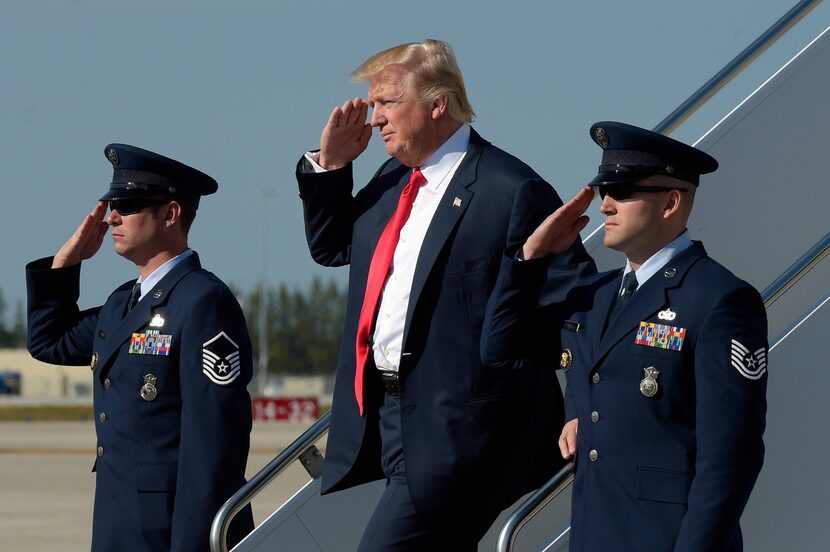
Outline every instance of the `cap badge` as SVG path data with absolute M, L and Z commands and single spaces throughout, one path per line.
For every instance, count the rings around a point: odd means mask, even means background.
M 150 373 L 143 376 L 144 382 L 140 390 L 140 395 L 143 400 L 148 401 L 152 401 L 156 398 L 158 393 L 155 384 L 157 380 L 157 377 Z
M 119 158 L 117 153 L 115 149 L 113 148 L 109 148 L 106 153 L 107 158 L 111 163 L 115 168 L 119 163 Z
M 658 318 L 661 320 L 674 321 L 677 315 L 677 314 L 669 308 L 666 309 L 658 313 Z
M 610 142 L 607 134 L 605 130 L 601 127 L 600 127 L 595 130 L 595 134 L 596 142 L 603 148 L 607 148 Z
M 567 348 L 562 351 L 560 361 L 560 366 L 563 370 L 567 370 L 571 368 L 573 364 L 573 355 L 570 349 Z
M 659 386 L 657 380 L 660 374 L 659 370 L 652 366 L 644 368 L 644 377 L 640 384 L 640 392 L 646 397 L 651 398 L 659 391 Z

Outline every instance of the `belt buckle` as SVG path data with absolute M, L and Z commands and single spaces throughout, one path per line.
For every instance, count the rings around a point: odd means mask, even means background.
M 380 371 L 380 376 L 386 393 L 395 396 L 400 395 L 399 373 L 392 371 Z

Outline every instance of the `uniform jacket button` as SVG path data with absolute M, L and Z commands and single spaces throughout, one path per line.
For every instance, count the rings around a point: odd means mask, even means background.
M 98 446 L 97 449 L 97 455 L 98 457 L 102 457 L 104 453 L 104 449 L 103 446 Z
M 593 449 L 589 452 L 589 457 L 592 462 L 596 462 L 599 456 L 597 450 Z
M 593 383 L 598 384 L 600 381 L 600 376 L 599 374 L 595 372 L 592 377 L 592 379 Z
M 99 419 L 101 423 L 103 423 L 107 421 L 107 417 L 106 413 L 102 412 L 99 415 Z
M 110 389 L 111 387 L 111 382 L 109 378 L 106 378 L 104 381 L 104 386 L 106 389 Z
M 591 414 L 591 421 L 595 423 L 598 422 L 600 417 L 598 412 L 596 411 L 592 411 Z

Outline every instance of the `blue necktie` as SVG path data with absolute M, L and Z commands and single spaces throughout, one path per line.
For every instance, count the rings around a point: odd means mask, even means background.
M 127 308 L 127 312 L 131 311 L 139 301 L 141 296 L 141 283 L 137 281 L 134 285 L 132 289 L 130 299 Z

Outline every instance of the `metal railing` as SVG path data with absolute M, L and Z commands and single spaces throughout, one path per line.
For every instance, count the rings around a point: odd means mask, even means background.
M 210 534 L 210 547 L 212 552 L 228 552 L 227 543 L 227 537 L 228 529 L 232 520 L 245 506 L 292 462 L 304 455 L 323 434 L 329 430 L 331 411 L 324 415 L 254 476 L 221 507 L 213 521 Z
M 795 284 L 830 253 L 830 232 L 829 232 L 812 247 L 789 268 L 780 276 L 769 285 L 762 293 L 765 307 L 768 308 L 789 289 Z
M 802 0 L 791 9 L 725 66 L 671 113 L 653 128 L 654 133 L 669 134 L 695 112 L 715 94 L 727 84 L 747 66 L 771 46 L 793 26 L 819 4 L 822 0 Z
M 512 549 L 519 531 L 528 522 L 551 501 L 557 497 L 573 480 L 573 462 L 569 462 L 553 477 L 523 502 L 507 520 L 500 531 L 496 547 L 497 552 L 507 552 Z

